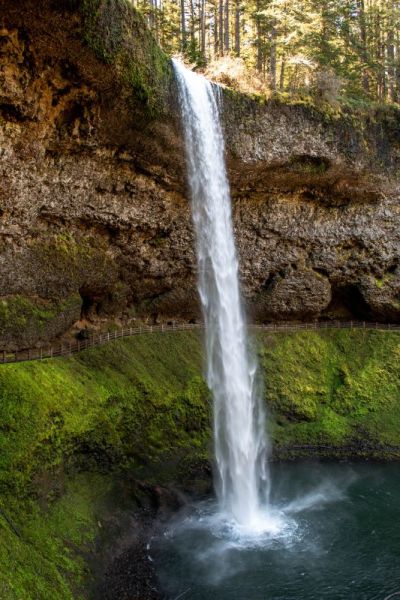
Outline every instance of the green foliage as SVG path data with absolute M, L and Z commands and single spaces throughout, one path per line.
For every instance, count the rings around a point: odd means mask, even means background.
M 21 500 L 11 496 L 2 496 L 0 506 L 0 598 L 10 600 L 64 600 L 81 599 L 88 596 L 82 592 L 90 582 L 90 570 L 83 557 L 95 551 L 95 541 L 102 533 L 102 520 L 110 510 L 118 508 L 121 501 L 113 490 L 114 485 L 112 477 L 95 473 L 77 474 L 65 482 L 60 496 L 60 490 L 48 488 L 43 494 L 40 503 L 34 499 Z M 45 488 L 47 482 L 42 480 L 41 485 Z
M 225 56 L 242 57 L 251 72 L 254 67 L 270 91 L 284 93 L 296 98 L 311 96 L 315 102 L 334 106 L 355 104 L 356 107 L 370 105 L 371 101 L 399 103 L 399 43 L 400 5 L 393 0 L 356 1 L 352 0 L 252 0 L 243 3 L 236 0 L 206 0 L 199 2 L 165 0 L 161 3 L 135 0 L 136 5 L 168 53 L 173 54 L 180 52 L 193 64 L 199 67 Z
M 0 439 L 0 490 L 16 491 L 20 496 L 28 492 L 33 476 L 42 470 L 56 470 L 65 463 L 73 466 L 80 463 L 81 459 L 96 461 L 99 456 L 103 463 L 142 468 L 170 459 L 172 467 L 178 460 L 180 449 L 187 455 L 190 447 L 200 448 L 208 432 L 208 392 L 198 376 L 201 359 L 200 348 L 195 334 L 184 336 L 185 344 L 180 344 L 180 335 L 155 334 L 130 339 L 89 350 L 72 358 L 5 366 L 0 369 L 0 427 L 4 435 Z

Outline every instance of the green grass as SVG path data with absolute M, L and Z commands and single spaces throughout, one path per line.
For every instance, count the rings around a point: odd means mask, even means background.
M 189 481 L 195 477 L 197 466 L 210 458 L 210 396 L 202 378 L 203 360 L 201 337 L 197 332 L 174 332 L 138 336 L 91 349 L 69 358 L 0 366 L 0 600 L 49 600 L 81 598 L 91 579 L 90 558 L 104 533 L 103 522 L 106 515 L 117 509 L 122 496 L 116 490 L 130 472 L 134 477 L 160 483 Z M 257 349 L 265 375 L 265 393 L 276 456 L 292 458 L 313 452 L 321 456 L 400 457 L 400 334 L 360 331 L 307 332 L 293 334 L 262 334 L 257 337 Z M 131 493 L 131 509 L 135 504 L 135 495 Z

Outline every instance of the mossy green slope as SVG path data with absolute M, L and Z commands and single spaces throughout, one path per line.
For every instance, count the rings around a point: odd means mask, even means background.
M 70 358 L 0 366 L 0 598 L 10 600 L 45 600 L 79 598 L 90 577 L 87 556 L 91 556 L 99 536 L 104 512 L 119 502 L 114 486 L 127 474 L 155 482 L 190 481 L 198 466 L 210 459 L 210 396 L 201 375 L 203 363 L 201 336 L 196 331 L 138 336 L 94 348 Z M 400 334 L 355 331 L 309 332 L 293 334 L 259 334 L 257 343 L 261 363 L 265 371 L 265 391 L 275 456 L 292 458 L 304 455 L 391 458 L 400 458 Z
M 82 591 L 85 587 L 88 569 L 84 556 L 94 551 L 96 538 L 100 533 L 101 522 L 110 492 L 111 478 L 100 474 L 85 474 L 65 483 L 60 497 L 48 498 L 48 506 L 41 504 L 34 498 L 21 500 L 9 495 L 1 495 L 0 534 L 0 599 L 5 600 L 50 600 L 83 598 Z
M 306 455 L 314 452 L 321 456 L 364 456 L 380 458 L 400 458 L 400 334 L 375 331 L 308 332 L 278 336 L 264 336 L 261 362 L 266 371 L 265 383 L 267 400 L 272 417 L 271 421 L 272 433 L 276 454 L 280 457 Z
M 202 363 L 201 343 L 196 333 L 146 335 L 108 344 L 66 359 L 2 366 L 0 373 L 0 598 L 10 600 L 50 600 L 78 597 L 87 569 L 82 553 L 91 551 L 99 531 L 98 523 L 112 495 L 113 482 L 129 470 L 139 477 L 160 481 L 189 478 L 192 465 L 208 457 L 209 431 L 209 393 L 201 377 Z M 84 477 L 77 475 L 81 471 L 86 472 Z
M 109 465 L 128 466 L 144 470 L 148 464 L 153 468 L 162 457 L 164 471 L 167 455 L 176 462 L 181 448 L 186 456 L 203 448 L 204 437 L 208 435 L 208 391 L 201 377 L 201 346 L 196 333 L 144 335 L 106 345 L 66 359 L 3 366 L 0 370 L 0 418 L 2 435 L 0 443 L 0 485 L 5 489 L 23 494 L 33 476 L 42 470 L 56 469 L 62 464 L 79 464 L 81 459 L 87 464 L 89 460 L 105 462 Z

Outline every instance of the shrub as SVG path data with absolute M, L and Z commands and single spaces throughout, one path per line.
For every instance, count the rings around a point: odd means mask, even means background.
M 343 86 L 343 82 L 341 78 L 336 75 L 331 69 L 322 69 L 315 72 L 314 76 L 313 91 L 314 96 L 319 100 L 333 105 L 338 105 L 340 93 Z

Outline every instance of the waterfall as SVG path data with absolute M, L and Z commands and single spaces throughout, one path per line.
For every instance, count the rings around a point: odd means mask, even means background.
M 249 352 L 246 327 L 242 309 L 238 272 L 238 261 L 235 248 L 231 210 L 231 201 L 224 156 L 224 141 L 219 113 L 219 89 L 204 78 L 188 70 L 175 60 L 174 67 L 178 84 L 185 141 L 193 220 L 195 230 L 199 276 L 198 288 L 205 321 L 206 337 L 207 378 L 214 402 L 215 487 L 221 511 L 240 525 L 256 529 L 261 521 L 261 509 L 266 500 L 267 490 L 265 419 L 260 397 L 256 390 L 256 362 Z

